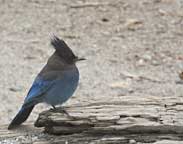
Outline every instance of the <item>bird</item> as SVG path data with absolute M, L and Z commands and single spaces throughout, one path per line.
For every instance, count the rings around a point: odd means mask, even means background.
M 79 79 L 79 71 L 76 65 L 76 62 L 83 60 L 85 60 L 85 58 L 80 58 L 73 53 L 73 52 L 65 42 L 61 39 L 54 35 L 51 38 L 51 44 L 55 50 L 53 54 L 51 55 L 46 64 L 40 72 L 36 77 L 32 85 L 25 98 L 22 106 L 17 114 L 11 122 L 8 127 L 9 130 L 13 129 L 17 127 L 27 120 L 27 119 L 35 106 L 40 103 L 46 103 L 50 105 L 54 108 L 55 110 L 57 105 L 61 105 L 64 103 L 72 96 L 76 89 L 78 85 Z M 69 114 L 65 111 L 62 111 L 67 114 Z

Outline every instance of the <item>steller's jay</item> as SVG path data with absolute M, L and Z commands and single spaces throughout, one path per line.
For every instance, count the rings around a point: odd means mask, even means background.
M 72 51 L 64 41 L 55 36 L 51 39 L 51 44 L 55 49 L 55 51 L 51 57 L 49 58 L 47 63 L 38 75 L 34 81 L 33 84 L 28 93 L 20 110 L 8 127 L 8 129 L 12 129 L 23 123 L 28 117 L 36 104 L 44 102 L 51 105 L 55 110 L 55 105 L 62 104 L 68 100 L 72 95 L 76 89 L 78 84 L 79 78 L 79 73 L 78 69 L 75 64 L 77 61 L 84 60 L 84 58 L 77 58 Z

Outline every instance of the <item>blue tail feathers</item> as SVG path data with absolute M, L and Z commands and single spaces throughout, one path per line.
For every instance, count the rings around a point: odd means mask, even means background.
M 33 106 L 27 107 L 22 107 L 18 113 L 9 125 L 8 128 L 9 130 L 14 128 L 18 126 L 23 123 L 23 122 L 27 120 L 28 117 L 32 111 L 34 107 L 34 104 Z

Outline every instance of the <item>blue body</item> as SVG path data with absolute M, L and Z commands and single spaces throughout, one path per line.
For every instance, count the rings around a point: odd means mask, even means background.
M 79 72 L 77 68 L 73 70 L 69 70 L 58 72 L 56 74 L 56 79 L 49 80 L 45 80 L 44 77 L 38 76 L 34 82 L 24 102 L 24 106 L 29 106 L 34 105 L 41 102 L 44 102 L 53 106 L 61 104 L 67 101 L 73 94 L 77 87 L 79 79 Z

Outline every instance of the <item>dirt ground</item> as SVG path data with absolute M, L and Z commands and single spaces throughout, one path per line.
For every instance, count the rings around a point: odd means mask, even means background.
M 50 45 L 50 34 L 53 33 L 59 37 L 63 38 L 78 56 L 86 57 L 87 60 L 78 64 L 80 72 L 80 84 L 75 94 L 65 105 L 79 105 L 101 101 L 105 101 L 106 96 L 112 99 L 114 95 L 122 99 L 124 95 L 132 96 L 137 95 L 158 96 L 162 97 L 171 96 L 180 97 L 180 102 L 183 94 L 183 85 L 175 83 L 179 80 L 178 74 L 183 68 L 183 0 L 92 0 L 79 0 L 75 1 L 69 0 L 29 0 L 25 1 L 21 0 L 0 0 L 0 60 L 1 73 L 0 78 L 1 84 L 0 99 L 1 103 L 0 108 L 0 124 L 8 124 L 17 112 L 21 105 L 34 79 L 37 74 L 45 64 L 48 57 L 52 54 L 53 50 Z M 50 106 L 40 104 L 35 108 L 28 121 L 34 121 L 42 110 L 49 109 Z

